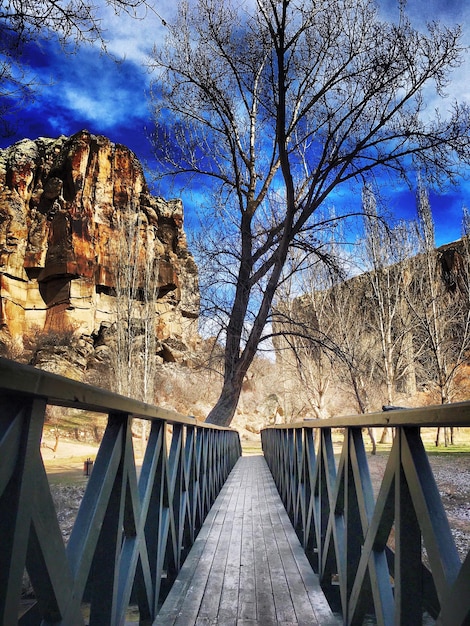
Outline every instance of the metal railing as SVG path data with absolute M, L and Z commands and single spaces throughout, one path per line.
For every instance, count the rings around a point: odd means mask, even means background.
M 238 433 L 229 429 L 203 425 L 190 418 L 4 359 L 0 359 L 0 622 L 2 626 L 42 624 L 85 625 L 83 607 L 86 602 L 87 624 L 100 626 L 124 624 L 130 603 L 137 605 L 140 624 L 151 624 L 210 508 L 241 452 Z M 107 425 L 67 546 L 63 541 L 40 449 L 47 405 L 77 408 L 107 414 Z M 139 475 L 136 467 L 130 422 L 135 417 L 150 421 L 150 433 Z M 34 591 L 35 601 L 19 618 L 23 577 L 26 569 Z
M 470 625 L 470 550 L 461 562 L 421 436 L 421 427 L 470 427 L 470 402 L 458 404 L 396 411 L 366 416 L 320 420 L 271 427 L 262 431 L 263 450 L 281 497 L 306 553 L 333 608 L 342 613 L 344 625 L 375 623 L 382 625 L 416 626 L 423 623 L 434 623 L 446 626 Z M 393 427 L 395 435 L 379 491 L 375 499 L 362 432 L 365 427 Z M 344 429 L 344 438 L 339 460 L 335 460 L 332 429 Z

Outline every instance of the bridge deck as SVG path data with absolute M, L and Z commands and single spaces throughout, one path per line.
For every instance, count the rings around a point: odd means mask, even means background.
M 242 626 L 306 625 L 337 626 L 340 622 L 334 617 L 322 592 L 316 575 L 311 568 L 285 511 L 266 463 L 262 456 L 240 458 L 214 504 L 153 626 L 200 626 L 205 625 Z

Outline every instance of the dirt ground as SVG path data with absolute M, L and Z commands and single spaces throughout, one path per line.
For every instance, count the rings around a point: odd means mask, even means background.
M 59 440 L 58 446 L 56 451 L 52 450 L 55 443 L 52 439 L 43 439 L 41 446 L 41 453 L 46 464 L 49 462 L 54 461 L 68 459 L 72 459 L 80 457 L 96 456 L 98 446 L 71 440 L 63 439 Z
M 462 453 L 444 453 L 442 454 L 429 454 L 428 456 L 447 516 L 456 545 L 462 560 L 470 549 L 470 454 Z M 376 492 L 378 491 L 388 458 L 388 454 L 378 454 L 374 456 L 369 456 L 369 468 L 373 485 Z

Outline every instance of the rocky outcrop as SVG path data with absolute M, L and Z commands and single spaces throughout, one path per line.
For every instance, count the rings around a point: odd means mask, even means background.
M 12 338 L 72 327 L 84 336 L 98 336 L 114 323 L 116 315 L 116 269 L 127 253 L 123 251 L 119 230 L 125 216 L 133 215 L 139 230 L 140 256 L 151 251 L 158 264 L 158 290 L 154 301 L 157 313 L 156 332 L 162 354 L 175 361 L 196 338 L 199 301 L 197 267 L 188 249 L 183 228 L 183 206 L 180 200 L 165 201 L 150 194 L 140 163 L 130 149 L 83 130 L 74 136 L 51 139 L 24 140 L 0 152 L 0 326 Z M 143 290 L 137 285 L 136 296 Z

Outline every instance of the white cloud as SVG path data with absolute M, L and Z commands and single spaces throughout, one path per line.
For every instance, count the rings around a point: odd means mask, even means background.
M 112 98 L 106 96 L 102 93 L 86 93 L 82 89 L 72 86 L 68 86 L 65 90 L 63 103 L 70 109 L 74 111 L 76 116 L 85 118 L 100 123 L 104 130 L 114 126 L 123 119 L 129 116 L 129 104 L 121 101 L 113 94 Z
M 122 12 L 117 15 L 108 4 L 102 11 L 102 18 L 105 29 L 104 35 L 107 42 L 107 48 L 109 52 L 119 58 L 123 58 L 138 64 L 145 64 L 154 44 L 159 41 L 163 41 L 166 34 L 166 28 L 162 21 L 170 23 L 175 15 L 176 3 L 172 2 L 161 2 L 153 9 L 138 9 L 136 18 Z
M 96 50 L 89 47 L 83 48 L 72 56 L 64 56 L 61 50 L 50 44 L 47 50 L 47 65 L 35 68 L 36 74 L 45 85 L 40 94 L 40 102 L 53 112 L 55 108 L 69 110 L 71 116 L 94 122 L 105 130 L 132 118 L 145 117 L 148 113 L 145 93 L 148 77 L 146 71 L 136 64 L 129 62 L 116 63 L 105 55 L 98 54 Z

